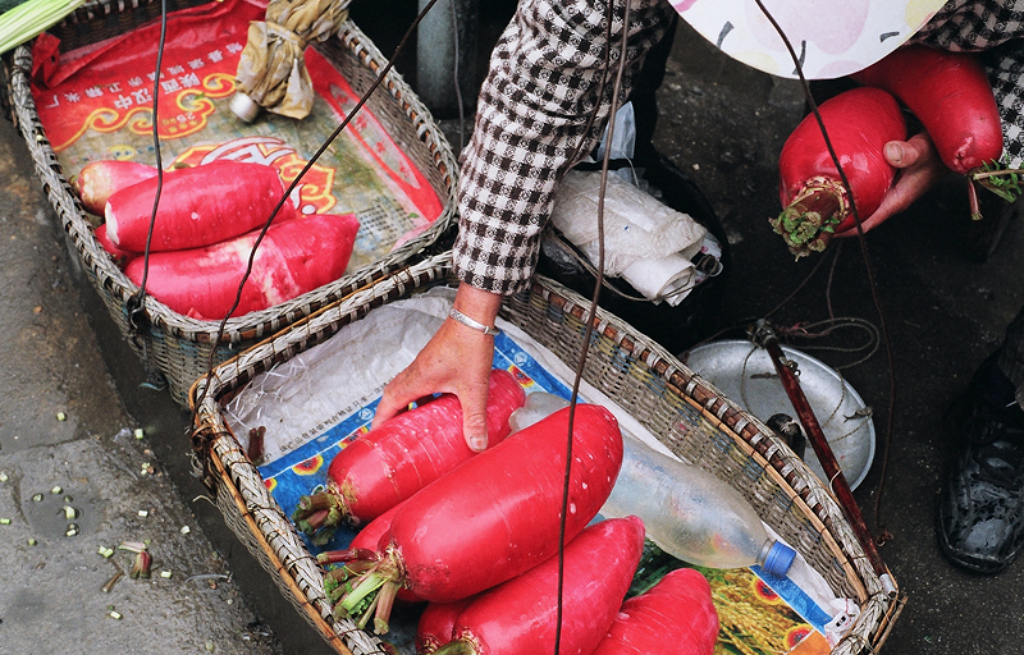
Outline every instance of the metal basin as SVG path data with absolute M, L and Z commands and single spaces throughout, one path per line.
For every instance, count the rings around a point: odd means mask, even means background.
M 798 364 L 800 385 L 851 488 L 856 489 L 866 476 L 873 460 L 875 449 L 875 431 L 869 410 L 855 390 L 832 368 L 802 352 L 783 346 L 784 355 Z M 785 413 L 796 418 L 796 413 L 766 351 L 745 340 L 722 340 L 694 348 L 684 360 L 689 367 L 708 381 L 728 398 L 762 421 L 777 413 Z M 808 443 L 804 462 L 827 486 L 828 481 L 815 454 Z

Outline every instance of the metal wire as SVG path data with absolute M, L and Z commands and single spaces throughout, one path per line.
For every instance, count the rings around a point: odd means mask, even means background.
M 815 117 L 827 148 L 849 198 L 851 211 L 854 218 L 861 252 L 865 265 L 873 301 L 879 317 L 882 339 L 886 348 L 890 386 L 890 394 L 882 460 L 882 470 L 875 501 L 875 526 L 884 534 L 878 539 L 884 542 L 892 537 L 880 524 L 881 504 L 887 473 L 895 410 L 897 385 L 895 376 L 894 353 L 886 315 L 879 296 L 877 285 L 860 215 L 854 199 L 851 186 L 832 144 L 816 103 L 813 98 L 800 61 L 788 37 L 761 0 L 754 0 L 759 8 L 782 39 L 795 65 L 795 69 L 801 82 L 806 99 Z

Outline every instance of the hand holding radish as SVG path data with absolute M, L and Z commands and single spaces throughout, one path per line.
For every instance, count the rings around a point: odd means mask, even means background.
M 459 401 L 454 395 L 448 394 L 432 400 L 379 425 L 335 455 L 328 469 L 328 487 L 326 491 L 302 498 L 293 516 L 300 530 L 313 535 L 346 519 L 359 524 L 372 521 L 473 456 L 462 434 L 462 411 Z M 509 433 L 509 418 L 512 412 L 523 404 L 525 393 L 510 372 L 496 369 L 490 377 L 489 401 L 484 410 L 495 444 Z
M 975 180 L 1011 202 L 1019 192 L 1015 179 L 1008 183 L 997 177 L 1003 142 L 1000 116 L 985 69 L 975 54 L 946 52 L 918 45 L 904 46 L 851 78 L 865 86 L 842 93 L 821 104 L 819 111 L 846 174 L 864 233 L 908 208 L 949 171 L 968 176 L 972 218 L 980 219 Z M 858 234 L 846 189 L 838 186 L 838 177 L 816 121 L 808 115 L 786 142 L 780 157 L 781 197 L 784 211 L 771 223 L 797 257 L 824 248 L 832 237 Z M 902 118 L 893 111 L 897 106 L 879 94 L 896 96 L 921 122 L 926 132 L 903 141 Z
M 804 118 L 786 141 L 780 154 L 780 199 L 784 209 L 779 216 L 770 221 L 775 231 L 781 235 L 792 253 L 798 257 L 824 249 L 834 233 L 857 229 L 850 203 L 855 204 L 861 217 L 876 213 L 892 186 L 896 172 L 883 153 L 886 144 L 907 138 L 905 122 L 896 100 L 886 91 L 870 88 L 857 88 L 840 94 L 821 104 L 818 113 L 829 134 L 829 141 L 844 171 L 849 187 L 844 184 L 815 116 L 809 115 Z
M 488 436 L 486 414 L 488 382 L 493 358 L 493 337 L 448 318 L 410 366 L 400 373 L 385 389 L 372 424 L 374 429 L 398 413 L 410 403 L 433 393 L 451 393 L 458 397 L 463 409 L 463 433 L 470 448 L 478 453 L 488 447 Z M 484 291 L 463 283 L 456 294 L 455 307 L 469 316 L 492 327 L 502 300 L 500 295 Z
M 899 169 L 895 182 L 875 212 L 862 220 L 861 227 L 865 233 L 876 227 L 893 216 L 906 210 L 950 171 L 939 158 L 932 141 L 925 132 L 912 136 L 908 141 L 893 141 L 886 144 L 883 150 L 886 159 L 894 168 Z M 857 236 L 857 230 L 855 226 L 849 229 L 838 232 L 833 236 L 840 237 Z

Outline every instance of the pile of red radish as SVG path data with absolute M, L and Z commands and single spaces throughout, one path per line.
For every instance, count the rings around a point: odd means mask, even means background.
M 320 562 L 337 566 L 325 572 L 325 588 L 338 616 L 349 616 L 362 628 L 373 622 L 375 632 L 385 634 L 395 598 L 427 602 L 419 627 L 416 652 L 446 655 L 540 655 L 553 652 L 557 633 L 560 652 L 568 655 L 662 653 L 667 637 L 676 652 L 710 655 L 719 628 L 707 581 L 695 572 L 673 575 L 649 593 L 622 604 L 640 559 L 644 542 L 644 524 L 636 517 L 607 520 L 588 526 L 610 494 L 623 459 L 622 437 L 615 418 L 601 406 L 580 404 L 572 417 L 572 452 L 569 479 L 565 481 L 570 412 L 568 407 L 508 437 L 490 428 L 491 444 L 487 451 L 449 460 L 450 470 L 435 477 L 438 462 L 426 455 L 427 466 L 415 463 L 434 447 L 427 439 L 406 439 L 400 448 L 411 463 L 392 477 L 393 486 L 352 484 L 351 477 L 339 485 L 332 461 L 332 491 L 325 496 L 311 497 L 296 517 L 310 529 L 324 524 L 316 512 L 352 513 L 355 507 L 373 508 L 374 517 L 346 550 L 321 553 Z M 409 412 L 404 427 L 379 436 L 358 458 L 365 459 L 371 451 L 387 449 L 382 442 L 402 439 L 403 430 L 424 433 L 416 413 L 445 397 Z M 487 407 L 490 421 L 508 421 L 508 401 L 501 398 Z M 444 410 L 452 437 L 462 441 L 462 418 L 449 408 Z M 504 383 L 500 370 L 492 372 L 491 394 Z M 427 482 L 413 492 L 413 481 L 421 477 Z M 387 468 L 382 457 L 368 465 Z M 559 571 L 563 585 L 559 614 Z M 407 483 L 408 494 L 395 491 Z M 562 510 L 566 490 L 564 528 Z
M 915 44 L 900 48 L 872 66 L 851 77 L 864 87 L 844 92 L 820 105 L 819 113 L 850 186 L 852 202 L 833 161 L 814 115 L 807 115 L 787 140 L 780 155 L 780 199 L 785 210 L 770 222 L 797 257 L 824 249 L 834 233 L 856 228 L 857 215 L 862 222 L 874 214 L 893 183 L 897 171 L 884 158 L 883 149 L 886 142 L 906 140 L 906 130 L 899 103 L 903 104 L 922 124 L 943 163 L 954 173 L 970 176 L 972 218 L 980 218 L 973 181 L 979 172 L 987 173 L 982 184 L 1010 201 L 1018 191 L 1007 191 L 998 176 L 991 176 L 1003 152 L 1003 140 L 999 113 L 986 72 L 974 54 L 943 52 Z
M 154 221 L 151 216 L 159 185 L 156 168 L 133 162 L 97 161 L 85 166 L 75 182 L 85 210 L 106 218 L 96 231 L 97 240 L 134 283 L 140 286 L 145 276 L 147 292 L 176 312 L 204 320 L 219 320 L 228 315 L 239 316 L 279 304 L 342 277 L 348 264 L 360 222 L 352 215 L 316 215 L 301 218 L 290 200 L 284 202 L 259 245 L 236 308 L 232 311 L 244 273 L 261 229 L 284 196 L 285 188 L 275 169 L 255 163 L 216 161 L 196 167 L 176 168 L 164 172 L 158 212 Z M 148 261 L 141 256 L 149 247 Z

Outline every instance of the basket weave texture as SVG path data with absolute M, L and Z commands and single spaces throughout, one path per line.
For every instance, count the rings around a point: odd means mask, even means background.
M 903 605 L 903 597 L 892 598 L 884 592 L 839 505 L 808 468 L 760 422 L 724 397 L 712 386 L 615 316 L 598 310 L 591 348 L 583 377 L 624 408 L 681 458 L 706 470 L 738 490 L 755 507 L 762 519 L 803 555 L 837 595 L 855 599 L 861 611 L 848 635 L 834 648 L 833 655 L 851 655 L 878 651 Z M 454 283 L 447 252 L 408 267 L 294 325 L 214 369 L 210 377 L 196 381 L 189 398 L 197 414 L 193 436 L 209 466 L 209 478 L 227 523 L 270 573 L 293 605 L 339 653 L 365 655 L 382 652 L 376 638 L 332 617 L 317 565 L 222 418 L 221 409 L 231 395 L 259 374 L 332 336 L 340 329 L 378 307 L 442 282 Z M 501 316 L 517 325 L 573 368 L 582 344 L 589 302 L 553 281 L 538 277 L 530 290 L 507 300 Z
M 186 407 L 189 386 L 213 365 L 225 361 L 251 345 L 361 287 L 427 255 L 454 223 L 456 162 L 452 149 L 426 108 L 399 74 L 391 71 L 365 106 L 381 120 L 394 140 L 423 173 L 445 207 L 431 227 L 375 263 L 283 304 L 228 320 L 223 334 L 216 345 L 219 322 L 196 320 L 173 311 L 151 297 L 146 298 L 144 319 L 131 323 L 126 303 L 139 289 L 116 266 L 96 240 L 87 217 L 45 133 L 29 86 L 32 67 L 31 48 L 24 46 L 15 50 L 8 77 L 7 102 L 33 159 L 38 176 L 66 232 L 73 252 L 77 252 L 90 282 L 100 296 L 117 326 L 152 374 L 166 382 L 173 400 Z M 88 3 L 54 30 L 65 48 L 73 48 L 124 33 L 160 15 L 160 2 L 138 0 L 104 1 Z M 347 79 L 356 93 L 363 94 L 374 82 L 388 61 L 352 20 L 344 20 L 333 38 L 316 47 Z M 178 0 L 172 9 L 201 3 L 192 0 Z

